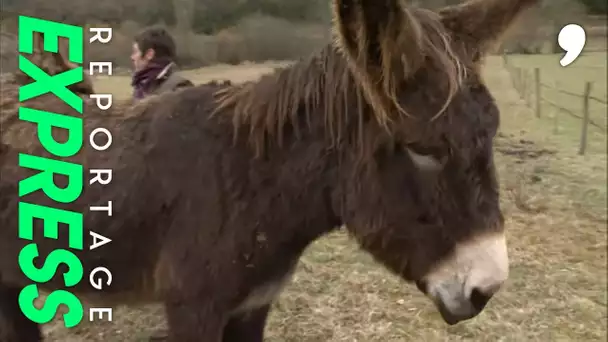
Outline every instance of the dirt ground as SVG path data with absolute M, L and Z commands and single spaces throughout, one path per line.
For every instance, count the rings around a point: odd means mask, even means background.
M 578 122 L 560 121 L 564 133 L 554 134 L 550 119 L 536 119 L 530 109 L 524 106 L 512 86 L 510 79 L 499 58 L 489 58 L 486 69 L 486 79 L 502 110 L 502 127 L 496 143 L 496 156 L 502 187 L 503 208 L 507 219 L 511 270 L 509 283 L 491 302 L 483 314 L 473 320 L 450 327 L 445 325 L 430 302 L 413 287 L 404 283 L 375 263 L 340 231 L 314 243 L 301 260 L 295 277 L 275 305 L 267 327 L 268 341 L 372 342 L 379 341 L 607 341 L 607 322 L 606 135 L 592 132 L 587 156 L 577 156 L 576 135 L 567 129 Z M 117 308 L 114 312 L 114 321 L 107 324 L 86 324 L 69 331 L 56 324 L 47 325 L 46 330 L 49 341 L 65 342 L 104 341 L 145 341 L 152 332 L 165 324 L 162 309 L 157 306 L 138 308 Z M 249 80 L 269 71 L 276 64 L 235 66 L 218 66 L 187 72 L 197 82 L 218 79 Z M 120 96 L 129 96 L 129 79 L 119 76 L 98 80 L 99 91 L 110 90 Z

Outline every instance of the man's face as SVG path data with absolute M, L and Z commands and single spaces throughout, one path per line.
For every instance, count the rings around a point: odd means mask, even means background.
M 133 43 L 132 50 L 131 58 L 135 71 L 142 70 L 154 56 L 154 52 L 152 49 L 148 49 L 144 54 L 140 49 L 137 43 Z

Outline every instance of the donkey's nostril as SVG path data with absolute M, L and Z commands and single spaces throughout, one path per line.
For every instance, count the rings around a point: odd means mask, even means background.
M 427 283 L 425 281 L 419 280 L 421 281 L 416 281 L 415 283 L 417 287 L 423 294 L 427 294 L 428 290 Z
M 476 310 L 481 311 L 483 310 L 493 295 L 493 293 L 492 292 L 486 293 L 481 290 L 478 288 L 474 288 L 471 293 L 470 300 L 471 303 Z

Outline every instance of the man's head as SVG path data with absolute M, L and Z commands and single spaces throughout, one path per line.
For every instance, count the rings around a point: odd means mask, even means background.
M 146 67 L 151 60 L 156 59 L 174 59 L 176 50 L 174 41 L 170 34 L 163 28 L 159 27 L 152 28 L 149 28 L 139 33 L 134 39 L 131 57 L 135 71 L 141 70 Z

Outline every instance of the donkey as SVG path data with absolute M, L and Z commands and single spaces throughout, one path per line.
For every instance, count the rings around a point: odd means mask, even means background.
M 85 110 L 85 136 L 98 126 L 113 132 L 113 146 L 101 153 L 86 146 L 80 154 L 63 159 L 92 168 L 112 168 L 112 183 L 86 185 L 77 201 L 65 204 L 52 201 L 40 190 L 21 197 L 20 201 L 84 213 L 85 242 L 90 243 L 89 232 L 104 235 L 112 242 L 93 250 L 69 250 L 81 260 L 86 274 L 99 265 L 113 271 L 112 285 L 97 290 L 84 281 L 67 289 L 89 303 L 111 305 L 163 302 L 169 326 L 168 339 L 176 342 L 263 341 L 266 318 L 274 301 L 290 278 L 307 245 L 341 226 L 377 261 L 431 298 L 447 325 L 476 317 L 508 278 L 508 258 L 492 146 L 499 123 L 499 111 L 479 72 L 484 58 L 518 16 L 539 0 L 473 0 L 434 12 L 409 6 L 402 0 L 332 0 L 334 41 L 317 53 L 286 68 L 244 84 L 205 84 L 148 98 L 136 104 L 115 103 L 111 111 L 103 113 L 89 104 Z M 20 250 L 31 241 L 18 239 L 18 181 L 36 173 L 18 166 L 19 152 L 52 158 L 36 140 L 37 128 L 30 123 L 14 120 L 2 130 L 0 197 L 0 308 L 5 333 L 11 341 L 41 341 L 39 327 L 18 311 L 18 290 L 29 283 L 17 265 Z M 66 232 L 61 228 L 56 239 L 43 239 L 41 222 L 35 220 L 33 239 L 38 249 L 37 268 L 53 249 L 68 248 Z M 68 106 L 49 94 L 28 101 L 25 105 L 77 116 Z M 38 285 L 40 290 L 51 291 L 64 288 L 65 265 L 59 265 L 53 279 Z M 112 200 L 112 216 L 87 209 L 93 205 L 105 205 Z M 67 186 L 66 177 L 54 177 L 55 192 Z M 67 133 L 57 130 L 54 138 L 64 142 Z M 2 112 L 3 120 L 17 115 L 15 110 Z
M 49 75 L 56 75 L 75 68 L 78 66 L 66 59 L 67 50 L 66 40 L 60 39 L 58 46 L 58 53 L 50 53 L 45 51 L 43 46 L 44 36 L 41 32 L 34 32 L 33 37 L 33 52 L 28 59 Z M 67 87 L 72 91 L 79 94 L 88 95 L 94 93 L 93 80 L 83 69 L 83 80 Z M 9 84 L 18 85 L 24 85 L 33 81 L 31 77 L 19 70 L 11 75 L 12 77 L 6 80 Z
M 18 93 L 20 87 L 34 81 L 30 76 L 20 70 L 10 73 L 3 73 L 0 77 L 0 109 L 3 113 L 0 117 L 0 132 L 3 135 L 8 131 L 10 126 L 18 120 L 18 112 L 19 108 Z M 58 53 L 54 53 L 46 52 L 43 47 L 44 38 L 42 33 L 34 32 L 33 37 L 33 53 L 30 55 L 23 55 L 47 74 L 53 76 L 68 71 L 77 67 L 77 65 L 71 62 L 65 57 L 67 53 L 66 40 L 60 39 L 58 45 Z M 95 90 L 93 84 L 93 80 L 83 68 L 83 77 L 82 81 L 69 85 L 67 88 L 73 92 L 82 96 L 87 95 L 94 94 Z M 8 147 L 2 138 L 0 141 L 0 151 Z

